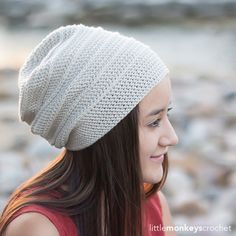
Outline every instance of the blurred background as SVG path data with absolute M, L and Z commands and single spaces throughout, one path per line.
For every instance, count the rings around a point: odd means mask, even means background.
M 16 187 L 46 165 L 62 151 L 51 146 L 43 138 L 31 134 L 28 125 L 18 121 L 18 93 L 17 80 L 18 70 L 31 50 L 51 31 L 62 25 L 82 23 L 88 25 L 101 26 L 106 29 L 116 31 L 135 38 L 150 45 L 160 56 L 170 69 L 173 93 L 173 109 L 169 115 L 179 137 L 179 142 L 177 146 L 170 148 L 170 170 L 164 190 L 169 203 L 175 225 L 182 226 L 202 225 L 217 226 L 219 230 L 205 231 L 194 233 L 186 230 L 177 232 L 181 236 L 187 235 L 208 236 L 230 236 L 236 235 L 236 78 L 236 0 L 230 0 L 129 0 L 50 0 L 0 0 L 0 210 L 1 212 L 9 196 Z M 219 226 L 225 227 L 222 231 Z

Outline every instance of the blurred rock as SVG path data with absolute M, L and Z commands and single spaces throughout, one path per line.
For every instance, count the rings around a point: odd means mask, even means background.
M 32 134 L 33 139 L 30 146 L 24 151 L 30 156 L 42 158 L 48 158 L 53 159 L 61 150 L 50 145 L 46 140 L 39 136 L 33 135 Z
M 115 1 L 110 0 L 102 1 L 85 0 L 81 1 L 75 0 L 76 1 L 57 0 L 51 1 L 41 0 L 30 2 L 25 0 L 21 1 L 12 0 L 8 1 L 0 1 L 0 13 L 3 19 L 10 25 L 19 25 L 44 27 L 53 26 L 64 23 L 85 21 L 117 23 L 130 24 L 134 25 L 148 23 L 167 21 L 175 22 L 190 18 L 199 19 L 218 19 L 234 17 L 236 16 L 236 4 L 234 0 L 202 1 L 191 0 L 183 1 L 179 0 L 159 1 L 144 1 L 136 0 L 128 2 L 123 0 Z
M 1 82 L 0 91 L 0 102 L 13 100 L 15 103 L 15 101 L 18 96 L 18 90 L 17 79 L 17 75 L 16 71 L 10 70 L 6 70 L 0 70 L 0 84 Z M 0 110 L 2 109 L 0 106 Z M 0 105 L 1 107 L 1 102 Z
M 185 140 L 184 145 L 192 149 L 198 149 L 202 147 L 208 139 L 210 135 L 214 132 L 215 132 L 215 126 L 210 126 L 207 119 L 199 117 L 200 116 L 196 116 L 188 123 L 188 127 L 187 127 L 185 136 L 183 137 Z
M 0 212 L 2 212 L 5 206 L 6 205 L 9 198 L 5 196 L 4 197 L 1 193 L 0 196 Z
M 221 187 L 208 184 L 208 186 L 205 185 L 201 190 L 201 194 L 202 198 L 203 198 L 209 202 L 209 206 L 210 204 L 211 203 L 215 203 L 217 200 L 221 195 L 222 189 Z
M 0 105 L 0 110 L 1 112 L 0 117 L 0 121 L 3 121 L 8 123 L 9 122 L 14 122 L 18 120 L 18 104 L 15 102 L 9 101 L 5 101 L 7 102 L 1 102 Z
M 229 186 L 232 187 L 236 188 L 236 171 L 234 171 L 234 172 L 230 174 L 228 178 Z
M 40 137 L 34 137 L 32 141 L 30 146 L 27 149 L 26 147 L 25 153 L 29 162 L 31 173 L 32 174 L 36 173 L 37 172 L 43 168 L 58 155 L 61 151 L 61 150 L 54 147 L 50 146 L 48 142 Z
M 190 200 L 187 202 L 182 202 L 181 200 L 181 204 L 178 206 L 172 207 L 172 210 L 173 214 L 179 214 L 184 215 L 188 217 L 192 217 L 201 215 L 205 215 L 208 211 L 208 208 L 206 204 L 204 205 L 202 201 L 197 201 L 192 199 L 192 201 Z
M 23 165 L 23 157 L 20 155 L 14 152 L 7 152 L 3 153 L 0 153 L 0 193 L 3 193 L 4 195 L 9 194 L 24 181 L 28 178 L 30 173 L 28 171 Z
M 177 167 L 173 167 L 169 173 L 166 183 L 165 188 L 169 195 L 176 198 L 181 193 L 180 189 L 184 189 L 185 193 L 190 192 L 192 192 L 193 188 L 194 188 L 192 178 L 183 170 Z
M 20 125 L 16 122 L 11 119 L 6 117 L 6 119 L 0 119 L 0 126 L 1 130 L 0 135 L 1 149 L 2 151 L 13 150 L 18 151 L 22 150 L 26 146 L 28 142 L 28 138 L 29 138 L 26 132 L 22 129 L 20 129 Z
M 224 91 L 224 96 L 223 96 L 226 102 L 231 102 L 236 101 L 236 89 L 229 88 L 231 89 L 228 91 Z
M 236 126 L 235 129 L 226 130 L 222 135 L 221 137 L 222 139 L 223 144 L 224 142 L 224 146 L 225 150 L 231 150 L 235 152 L 236 154 L 236 138 L 235 140 Z M 235 156 L 235 160 L 236 162 L 236 158 Z

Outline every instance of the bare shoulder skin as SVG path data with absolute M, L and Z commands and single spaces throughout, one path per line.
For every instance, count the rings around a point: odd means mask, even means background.
M 14 220 L 10 222 L 5 231 L 3 235 L 4 236 L 40 236 L 44 235 L 51 236 L 60 236 L 59 233 L 54 225 L 47 217 L 42 214 L 34 212 L 30 212 L 28 213 L 24 213 L 15 218 Z
M 163 225 L 166 229 L 167 226 L 172 226 L 174 227 L 173 223 L 172 218 L 168 204 L 168 203 L 164 195 L 160 190 L 157 194 L 158 194 L 161 204 L 162 208 L 163 216 Z M 165 236 L 176 236 L 176 232 L 174 231 L 165 231 Z

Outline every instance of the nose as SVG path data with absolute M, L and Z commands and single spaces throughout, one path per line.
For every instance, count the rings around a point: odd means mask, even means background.
M 163 131 L 161 137 L 159 139 L 159 145 L 164 146 L 162 147 L 171 146 L 175 146 L 178 142 L 178 137 L 173 127 L 168 119 L 167 118 L 167 123 L 164 127 L 163 125 Z

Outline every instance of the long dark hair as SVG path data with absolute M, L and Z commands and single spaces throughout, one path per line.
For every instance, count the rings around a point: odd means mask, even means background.
M 139 106 L 137 105 L 132 111 L 111 130 L 94 144 L 84 149 L 77 151 L 71 151 L 64 149 L 62 153 L 44 169 L 18 187 L 12 194 L 8 202 L 3 211 L 0 221 L 0 235 L 2 234 L 11 220 L 13 215 L 19 208 L 32 203 L 39 204 L 59 211 L 70 216 L 74 221 L 78 229 L 80 236 L 122 236 L 143 236 L 143 227 L 142 200 L 156 193 L 164 185 L 168 170 L 168 163 L 167 154 L 164 160 L 163 165 L 164 173 L 162 179 L 158 184 L 151 185 L 145 190 L 141 175 L 141 171 L 139 155 L 139 137 L 138 133 L 139 119 Z M 60 198 L 49 198 L 45 195 L 54 191 L 60 193 Z M 67 185 L 67 190 L 61 188 L 62 185 Z M 30 193 L 25 190 L 32 190 Z

